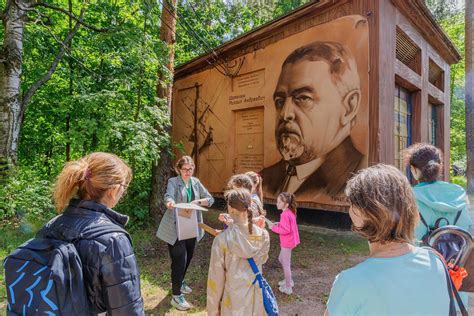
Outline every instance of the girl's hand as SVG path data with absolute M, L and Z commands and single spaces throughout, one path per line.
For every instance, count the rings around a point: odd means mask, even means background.
M 253 221 L 258 227 L 263 228 L 265 227 L 265 218 L 262 214 L 261 216 L 259 216 L 253 219 Z
M 232 218 L 230 217 L 231 216 L 225 213 L 220 213 L 222 214 L 219 214 L 218 220 L 222 222 L 227 225 L 228 225 L 233 222 Z
M 174 201 L 170 201 L 166 203 L 166 207 L 169 209 L 173 208 L 175 205 Z

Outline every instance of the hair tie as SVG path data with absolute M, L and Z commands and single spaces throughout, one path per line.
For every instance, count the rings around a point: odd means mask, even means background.
M 85 173 L 84 174 L 84 180 L 86 181 L 90 179 L 92 175 L 92 173 L 90 169 L 86 169 Z
M 429 165 L 433 165 L 438 163 L 434 160 L 429 160 L 427 164 Z

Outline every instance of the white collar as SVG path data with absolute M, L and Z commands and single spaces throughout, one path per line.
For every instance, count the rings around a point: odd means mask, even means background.
M 310 176 L 312 174 L 321 166 L 324 161 L 324 157 L 322 157 L 313 160 L 307 163 L 295 166 L 296 170 L 296 175 L 298 179 L 299 180 L 303 180 Z

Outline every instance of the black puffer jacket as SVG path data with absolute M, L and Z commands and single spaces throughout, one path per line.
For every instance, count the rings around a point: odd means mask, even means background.
M 140 289 L 140 276 L 130 239 L 125 233 L 118 232 L 106 233 L 92 240 L 80 239 L 82 233 L 112 223 L 122 228 L 128 222 L 128 217 L 118 213 L 101 204 L 91 201 L 73 199 L 64 213 L 53 219 L 40 230 L 36 237 L 52 238 L 64 240 L 78 240 L 74 243 L 81 258 L 83 267 L 84 279 L 91 305 L 91 312 L 96 313 L 107 312 L 107 316 L 121 316 L 144 315 L 143 304 Z

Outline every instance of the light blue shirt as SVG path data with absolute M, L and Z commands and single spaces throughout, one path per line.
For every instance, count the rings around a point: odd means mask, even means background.
M 468 202 L 465 190 L 458 185 L 442 181 L 436 181 L 431 183 L 422 182 L 413 188 L 420 214 L 421 214 L 429 226 L 432 227 L 438 218 L 443 217 L 447 219 L 453 225 L 458 211 L 462 211 L 456 225 L 469 231 L 472 223 L 468 210 Z M 415 237 L 417 241 L 421 240 L 428 230 L 421 220 L 415 230 Z M 441 223 L 442 226 L 446 225 L 444 219 Z
M 416 248 L 413 251 L 401 256 L 389 258 L 370 258 L 352 268 L 342 271 L 335 279 L 327 305 L 330 316 L 347 315 L 397 315 L 427 315 L 432 316 L 436 315 L 445 316 L 449 314 L 449 308 L 450 300 L 447 288 L 446 276 L 442 262 L 426 249 Z

